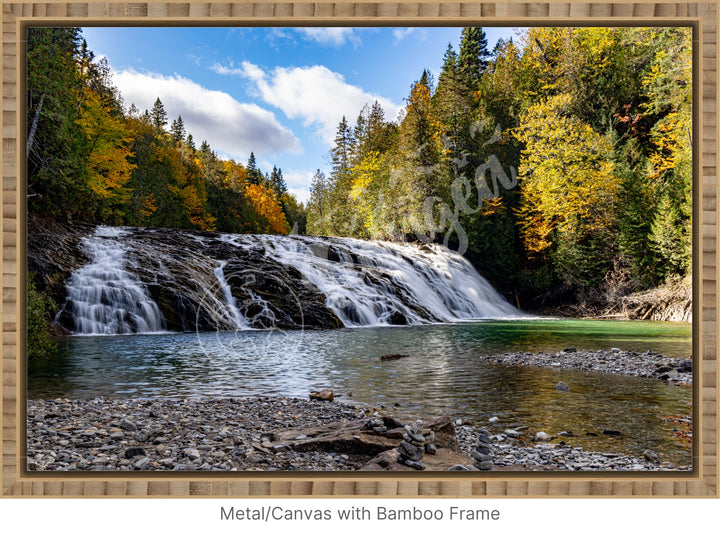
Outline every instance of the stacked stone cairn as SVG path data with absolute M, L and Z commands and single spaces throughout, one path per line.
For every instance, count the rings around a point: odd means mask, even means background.
M 478 432 L 478 440 L 477 445 L 472 453 L 473 462 L 475 467 L 482 471 L 493 470 L 493 462 L 491 438 L 489 433 L 486 429 L 482 428 Z
M 434 443 L 435 437 L 434 432 L 429 429 L 424 429 L 422 420 L 417 420 L 415 423 L 403 426 L 406 432 L 403 436 L 403 440 L 398 447 L 397 452 L 397 461 L 410 467 L 420 470 L 424 470 L 426 466 L 421 460 L 425 453 L 433 455 L 438 451 Z

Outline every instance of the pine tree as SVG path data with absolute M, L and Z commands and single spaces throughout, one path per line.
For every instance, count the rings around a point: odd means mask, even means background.
M 253 152 L 251 152 L 246 166 L 247 180 L 248 184 L 256 184 L 254 185 L 263 184 L 265 181 L 264 177 L 258 166 L 257 168 L 256 158 Z
M 273 170 L 269 178 L 269 182 L 270 188 L 276 195 L 280 199 L 287 191 L 287 185 L 283 177 L 282 170 L 273 165 Z
M 460 50 L 458 58 L 458 65 L 459 71 L 467 87 L 472 91 L 476 91 L 479 85 L 481 76 L 487 69 L 491 55 L 487 47 L 487 39 L 485 33 L 482 28 L 476 27 L 467 27 L 462 30 L 461 39 Z
M 159 97 L 158 97 L 155 102 L 150 114 L 153 126 L 158 130 L 163 130 L 167 122 L 167 113 Z
M 183 121 L 181 116 L 178 116 L 178 118 L 172 122 L 171 128 L 170 132 L 176 146 L 179 146 L 185 138 L 186 133 Z

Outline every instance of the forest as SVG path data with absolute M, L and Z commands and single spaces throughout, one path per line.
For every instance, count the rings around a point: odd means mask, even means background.
M 338 126 L 331 157 L 332 168 L 328 176 L 317 171 L 308 208 L 308 233 L 395 240 L 441 241 L 464 254 L 507 295 L 530 309 L 534 301 L 603 300 L 608 293 L 628 293 L 683 279 L 691 272 L 692 120 L 691 32 L 689 28 L 537 28 L 527 29 L 514 39 L 499 43 L 490 51 L 482 28 L 464 28 L 458 51 L 449 43 L 437 81 L 427 70 L 412 85 L 400 120 L 388 120 L 377 103 L 360 110 L 354 125 L 344 118 Z
M 280 169 L 262 172 L 252 152 L 245 164 L 220 158 L 204 140 L 197 146 L 180 117 L 170 120 L 159 98 L 151 110 L 140 111 L 122 100 L 112 81 L 107 61 L 94 59 L 78 28 L 31 28 L 28 33 L 28 212 L 65 221 L 85 221 L 115 225 L 182 228 L 239 233 L 294 233 L 382 240 L 443 243 L 468 257 L 512 302 L 530 310 L 561 302 L 601 299 L 687 279 L 691 271 L 692 185 L 692 63 L 690 27 L 606 28 L 539 27 L 527 29 L 489 49 L 483 29 L 463 28 L 460 43 L 449 43 L 436 80 L 428 68 L 411 84 L 400 118 L 387 117 L 379 103 L 367 103 L 355 119 L 342 117 L 330 152 L 328 172 L 316 171 L 306 207 L 288 192 Z
M 111 73 L 105 59 L 96 60 L 77 28 L 30 28 L 28 34 L 28 203 L 30 212 L 47 217 L 120 225 L 213 230 L 235 233 L 288 233 L 292 230 L 305 233 L 304 209 L 288 191 L 281 170 L 276 167 L 269 173 L 258 168 L 254 153 L 250 154 L 246 165 L 230 160 L 221 160 L 205 140 L 197 147 L 191 133 L 187 133 L 181 116 L 170 121 L 159 97 L 151 110 L 138 111 L 132 103 L 125 103 L 111 81 Z

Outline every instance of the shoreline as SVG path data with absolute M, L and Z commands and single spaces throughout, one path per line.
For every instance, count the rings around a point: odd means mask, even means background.
M 356 406 L 344 403 L 280 397 L 248 397 L 227 399 L 201 398 L 185 399 L 81 399 L 27 400 L 28 470 L 35 471 L 352 471 L 363 469 L 377 452 L 355 445 L 348 447 L 336 436 L 333 445 L 318 445 L 315 449 L 307 447 L 306 430 L 343 426 L 358 434 L 362 425 L 385 417 L 382 409 Z M 641 455 L 630 455 L 612 451 L 587 451 L 564 442 L 566 436 L 529 436 L 524 428 L 504 429 L 502 422 L 492 418 L 486 423 L 449 419 L 457 445 L 457 452 L 469 461 L 459 463 L 469 470 L 475 470 L 471 458 L 481 430 L 490 436 L 494 471 L 664 471 L 689 470 L 689 466 L 667 463 L 648 449 Z M 567 348 L 561 352 L 509 353 L 486 356 L 489 361 L 512 365 L 573 368 L 600 372 L 651 377 L 678 386 L 690 385 L 693 379 L 688 359 L 669 358 L 652 352 L 637 353 L 618 350 L 600 351 L 580 351 Z M 692 437 L 692 416 L 681 416 L 677 423 L 686 438 Z M 294 436 L 294 430 L 298 431 L 294 440 L 278 440 L 278 436 Z M 394 422 L 399 426 L 411 422 Z
M 668 357 L 650 350 L 641 353 L 613 348 L 609 350 L 580 350 L 570 347 L 556 352 L 541 351 L 537 352 L 509 352 L 484 356 L 487 361 L 501 364 L 548 368 L 561 368 L 621 375 L 654 378 L 671 384 L 688 386 L 692 384 L 692 359 Z

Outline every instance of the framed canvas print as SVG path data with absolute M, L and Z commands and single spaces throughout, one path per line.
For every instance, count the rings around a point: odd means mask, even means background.
M 4 116 L 4 252 L 4 440 L 7 494 L 82 494 L 88 478 L 119 494 L 300 495 L 715 495 L 715 246 L 714 5 L 443 4 L 148 4 L 18 4 L 5 6 L 4 91 Z

